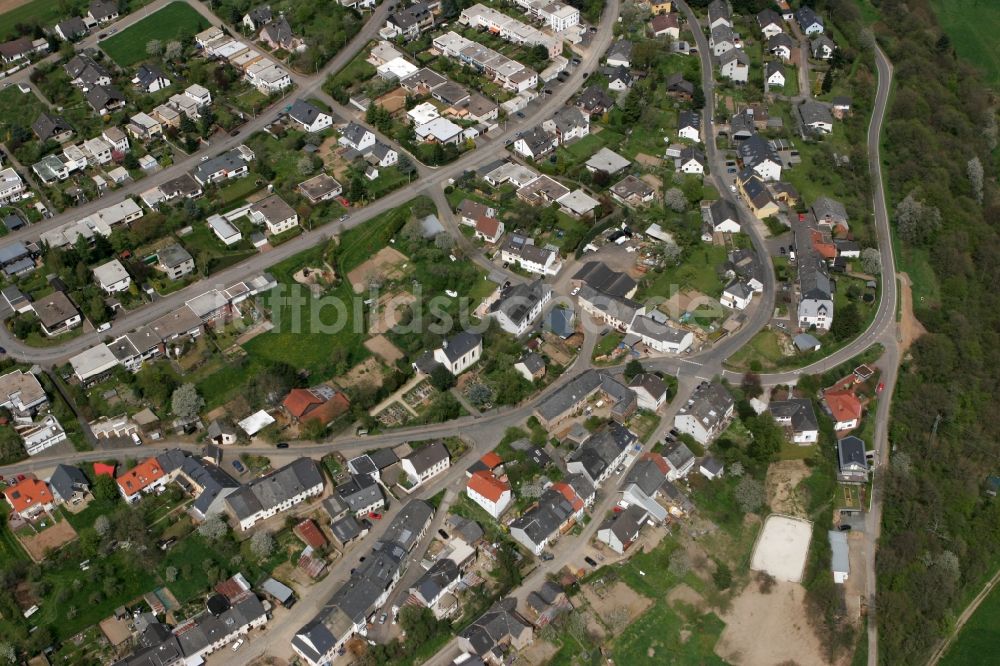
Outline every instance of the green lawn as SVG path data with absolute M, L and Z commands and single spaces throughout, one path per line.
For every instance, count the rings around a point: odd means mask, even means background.
M 960 56 L 969 60 L 984 70 L 987 82 L 995 87 L 1000 83 L 1000 42 L 997 38 L 997 33 L 1000 28 L 1000 3 L 977 0 L 930 0 L 932 5 L 942 26 L 950 38 L 952 45 Z
M 713 613 L 701 615 L 692 608 L 685 606 L 676 611 L 661 597 L 656 603 L 615 638 L 611 645 L 614 662 L 621 664 L 639 664 L 643 663 L 721 665 L 727 663 L 714 653 L 714 647 L 725 626 L 721 619 Z M 686 638 L 682 638 L 681 631 L 685 632 Z
M 777 334 L 769 329 L 763 329 L 754 336 L 749 343 L 741 348 L 727 360 L 727 365 L 743 370 L 750 369 L 751 363 L 756 362 L 760 364 L 760 369 L 764 370 L 772 368 L 783 358 Z
M 146 47 L 150 40 L 159 40 L 164 43 L 173 40 L 184 40 L 205 29 L 209 24 L 196 10 L 186 3 L 177 1 L 171 3 L 149 16 L 141 20 L 122 32 L 101 42 L 101 49 L 118 64 L 123 67 L 129 67 L 138 63 L 147 57 Z
M 0 509 L 0 567 L 5 567 L 19 560 L 28 560 L 26 553 L 7 526 L 7 520 L 8 508 L 5 503 Z
M 672 287 L 681 290 L 693 289 L 716 299 L 720 295 L 724 286 L 716 273 L 716 267 L 727 260 L 726 249 L 721 246 L 702 244 L 687 253 L 679 265 L 672 267 L 653 277 L 641 288 L 638 298 L 642 300 L 654 295 L 669 299 L 672 294 Z
M 10 137 L 10 128 L 15 127 L 22 127 L 30 130 L 31 125 L 37 118 L 40 113 L 48 109 L 33 92 L 22 93 L 16 85 L 0 90 L 0 138 L 5 141 Z
M 16 37 L 15 27 L 19 24 L 49 27 L 53 25 L 69 15 L 66 4 L 75 4 L 82 6 L 86 6 L 81 3 L 65 3 L 52 0 L 32 0 L 22 5 L 5 11 L 0 16 L 0 42 Z
M 219 195 L 223 204 L 230 204 L 244 199 L 261 188 L 257 183 L 257 177 L 251 172 L 248 176 L 236 180 L 220 188 Z
M 943 666 L 970 666 L 984 663 L 984 655 L 993 654 L 1000 642 L 1000 587 L 996 587 L 990 593 L 963 627 L 956 639 L 939 663 Z
M 610 332 L 601 338 L 594 347 L 593 356 L 594 359 L 610 354 L 616 349 L 623 338 L 622 334 L 615 332 Z

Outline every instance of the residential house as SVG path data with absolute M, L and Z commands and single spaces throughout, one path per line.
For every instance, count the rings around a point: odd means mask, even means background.
M 431 610 L 436 618 L 440 620 L 448 617 L 458 610 L 458 606 L 453 597 L 448 601 L 452 592 L 458 585 L 462 579 L 463 573 L 455 561 L 446 557 L 438 559 L 409 589 L 410 598 L 415 600 L 421 605 Z
M 537 126 L 524 132 L 518 137 L 513 146 L 514 151 L 526 158 L 536 160 L 552 151 L 557 144 L 557 136 L 548 132 L 541 126 Z
M 699 113 L 695 111 L 683 110 L 679 112 L 678 129 L 677 133 L 679 138 L 701 143 L 701 117 Z
M 722 462 L 713 456 L 708 456 L 703 458 L 699 465 L 699 473 L 710 481 L 720 478 L 724 475 L 724 466 Z
M 593 434 L 584 441 L 582 445 L 568 456 L 566 466 L 567 472 L 582 474 L 597 488 L 624 462 L 628 452 L 626 447 L 621 446 L 611 428 L 605 428 Z
M 255 32 L 259 30 L 265 25 L 273 20 L 273 14 L 270 6 L 262 5 L 250 9 L 248 13 L 243 16 L 242 23 L 247 30 Z
M 620 172 L 631 166 L 631 161 L 624 157 L 605 147 L 603 147 L 589 158 L 585 164 L 587 170 L 593 173 L 600 171 L 612 175 Z
M 5 204 L 14 201 L 20 200 L 22 194 L 25 190 L 24 181 L 13 167 L 0 170 L 0 204 Z M 22 220 L 20 215 L 11 214 L 4 217 L 4 222 L 8 227 L 8 231 L 14 231 L 17 228 L 23 227 L 26 221 Z M 8 224 L 9 219 L 13 224 Z M 10 229 L 13 225 L 15 229 Z
M 738 154 L 744 168 L 752 169 L 760 178 L 766 181 L 780 181 L 782 166 L 781 159 L 770 143 L 760 135 L 756 134 L 741 142 L 738 148 Z
M 602 115 L 614 106 L 614 99 L 608 95 L 604 89 L 596 85 L 592 85 L 585 90 L 577 99 L 576 106 L 591 116 L 598 116 Z
M 804 133 L 810 132 L 822 134 L 830 134 L 833 130 L 833 117 L 828 106 L 821 102 L 814 100 L 808 99 L 797 105 L 795 109 L 800 121 Z
M 660 377 L 651 373 L 639 373 L 629 382 L 628 386 L 636 395 L 638 405 L 640 409 L 646 409 L 652 411 L 656 411 L 666 403 L 667 397 L 667 386 Z
M 803 329 L 808 329 L 814 326 L 818 329 L 827 330 L 831 327 L 834 315 L 833 288 L 825 263 L 813 250 L 809 241 L 800 245 L 798 241 L 800 235 L 796 234 L 796 240 L 799 285 L 798 326 Z
M 686 101 L 692 100 L 695 93 L 695 84 L 685 79 L 683 74 L 679 72 L 675 72 L 667 78 L 667 92 L 673 97 Z
M 299 222 L 297 212 L 277 194 L 273 194 L 251 205 L 248 212 L 249 218 L 256 224 L 265 224 L 269 235 L 277 235 L 295 228 Z
M 770 39 L 770 38 L 783 33 L 784 28 L 784 24 L 780 15 L 771 8 L 766 8 L 758 13 L 756 17 L 757 23 L 765 39 Z
M 112 82 L 111 73 L 103 66 L 87 55 L 79 54 L 73 57 L 63 66 L 73 85 L 79 87 L 84 94 L 96 86 L 110 86 Z
M 674 419 L 674 427 L 680 432 L 689 434 L 702 445 L 707 445 L 726 428 L 734 412 L 735 402 L 728 390 L 720 384 L 713 382 L 703 382 L 694 392 L 687 404 L 680 409 Z
M 776 423 L 785 428 L 791 433 L 791 441 L 804 446 L 818 442 L 818 422 L 811 399 L 791 398 L 785 400 L 773 401 L 769 404 L 769 410 Z
M 823 60 L 831 60 L 836 49 L 836 45 L 830 37 L 825 34 L 819 34 L 810 41 L 810 51 L 814 59 Z
M 490 659 L 491 663 L 507 650 L 520 650 L 530 645 L 533 639 L 533 629 L 531 624 L 516 611 L 517 602 L 516 598 L 505 598 L 495 604 L 478 619 L 459 634 L 457 640 L 459 649 L 466 654 L 476 655 L 482 661 Z M 472 666 L 471 658 L 468 665 Z
M 624 553 L 639 537 L 642 526 L 646 524 L 648 513 L 639 504 L 634 504 L 623 510 L 617 510 L 607 517 L 603 523 L 598 527 L 597 540 L 609 546 L 612 551 L 620 555 Z
M 828 412 L 834 421 L 834 431 L 846 431 L 854 429 L 859 425 L 864 406 L 851 387 L 839 387 L 823 391 L 823 402 Z
M 738 233 L 742 230 L 737 209 L 728 199 L 718 199 L 708 207 L 708 216 L 713 232 L 718 233 Z
M 435 23 L 435 17 L 429 2 L 418 2 L 410 6 L 391 12 L 387 18 L 385 27 L 380 31 L 380 35 L 387 39 L 395 37 L 402 37 L 407 41 L 417 38 L 423 32 L 433 27 Z
M 411 485 L 415 487 L 450 468 L 450 455 L 444 444 L 440 441 L 435 441 L 424 446 L 401 459 L 402 470 L 406 473 Z
M 850 569 L 850 557 L 847 533 L 839 530 L 828 530 L 828 540 L 830 545 L 831 557 L 831 569 L 835 584 L 844 584 L 849 577 Z
M 622 343 L 632 346 L 640 342 L 648 348 L 660 353 L 667 353 L 678 354 L 687 351 L 694 344 L 694 334 L 690 331 L 674 327 L 645 315 L 641 315 L 634 318 L 628 329 L 628 334 Z
M 636 316 L 645 313 L 645 307 L 640 303 L 628 298 L 609 295 L 595 289 L 584 283 L 579 289 L 577 297 L 582 310 L 586 313 L 606 324 L 622 332 L 626 331 Z
M 253 151 L 242 145 L 200 163 L 191 175 L 203 186 L 209 184 L 246 176 L 249 172 L 249 162 L 254 159 Z
M 72 17 L 56 24 L 54 28 L 55 33 L 64 41 L 74 41 L 86 35 L 89 31 L 88 27 L 81 17 Z
M 527 381 L 532 382 L 536 381 L 544 377 L 546 370 L 545 360 L 538 354 L 534 352 L 529 352 L 523 356 L 514 365 L 514 369 L 520 373 Z
M 181 278 L 193 272 L 195 266 L 193 258 L 187 250 L 179 244 L 174 243 L 165 247 L 157 252 L 157 267 L 171 279 L 176 280 Z
M 520 283 L 506 290 L 491 307 L 490 315 L 495 317 L 501 328 L 512 335 L 519 336 L 523 335 L 541 314 L 544 307 L 551 299 L 552 293 L 551 287 L 539 280 L 527 284 Z
M 709 36 L 709 44 L 712 51 L 712 55 L 719 57 L 729 51 L 737 48 L 737 37 L 730 26 L 720 25 L 711 29 Z
M 475 237 L 488 244 L 494 244 L 498 243 L 504 232 L 505 228 L 504 223 L 495 218 L 484 217 L 477 219 L 474 231 Z
M 44 512 L 53 511 L 55 500 L 47 483 L 36 478 L 32 475 L 25 475 L 23 479 L 19 479 L 13 484 L 7 486 L 3 491 L 5 499 L 10 507 L 12 517 L 28 520 L 32 520 Z
M 757 219 L 762 219 L 776 215 L 780 210 L 763 180 L 751 169 L 747 168 L 742 171 L 737 179 L 739 191 L 745 202 Z
M 314 133 L 319 132 L 333 125 L 333 119 L 331 115 L 322 111 L 313 105 L 301 99 L 296 99 L 288 113 L 289 119 L 299 125 L 304 131 Z
M 750 58 L 742 49 L 734 48 L 723 53 L 719 60 L 719 72 L 722 77 L 730 80 L 736 83 L 747 83 L 749 76 L 749 72 Z
M 867 483 L 869 470 L 865 442 L 856 436 L 849 436 L 838 440 L 837 446 L 838 454 L 838 481 L 845 483 L 862 484 Z
M 680 155 L 675 161 L 676 170 L 681 173 L 693 175 L 703 175 L 707 167 L 707 160 L 704 154 L 698 149 L 694 147 L 688 146 L 681 150 Z
M 117 259 L 112 259 L 106 263 L 94 268 L 93 273 L 98 284 L 105 293 L 112 294 L 128 290 L 131 284 L 131 276 L 125 268 L 123 264 Z
M 48 400 L 43 388 L 34 374 L 13 370 L 0 377 L 0 408 L 8 409 L 16 422 L 29 422 L 36 416 L 39 410 L 48 404 Z
M 478 470 L 471 475 L 466 484 L 466 495 L 481 507 L 495 519 L 498 519 L 512 502 L 512 495 L 511 488 L 505 477 L 497 478 L 492 472 L 485 470 Z
M 263 26 L 259 34 L 259 39 L 273 50 L 282 49 L 286 51 L 293 52 L 302 50 L 305 46 L 304 42 L 293 33 L 292 29 L 284 15 L 282 15 Z
M 309 388 L 295 388 L 290 390 L 281 404 L 291 418 L 302 424 L 312 421 L 316 421 L 325 426 L 347 412 L 350 407 L 350 401 L 344 393 L 328 385 L 322 384 Z
M 766 85 L 770 87 L 784 87 L 786 81 L 784 64 L 780 61 L 767 61 L 764 65 L 764 80 Z
M 48 295 L 40 298 L 34 302 L 33 308 L 39 320 L 43 332 L 50 338 L 66 332 L 79 325 L 83 321 L 80 313 L 64 292 L 56 291 Z
M 673 10 L 673 4 L 672 0 L 648 0 L 646 3 L 649 8 L 650 14 L 654 16 L 667 13 L 671 13 Z
M 511 522 L 509 526 L 511 537 L 538 557 L 545 548 L 573 525 L 583 515 L 584 503 L 566 482 L 552 485 L 542 493 L 537 503 Z
M 727 0 L 712 0 L 708 6 L 708 28 L 710 30 L 718 26 L 723 26 L 732 27 L 732 19 L 730 9 Z
M 838 228 L 846 232 L 849 230 L 849 218 L 845 206 L 840 201 L 824 196 L 820 196 L 814 202 L 811 208 L 813 214 L 816 220 L 819 224 L 834 228 Z
M 822 18 L 811 8 L 807 6 L 802 6 L 794 13 L 795 19 L 804 35 L 809 35 L 824 33 L 824 24 Z
M 783 62 L 789 62 L 792 58 L 793 49 L 798 48 L 795 40 L 787 34 L 782 32 L 771 37 L 766 41 L 765 50 L 769 53 L 780 58 Z
M 50 140 L 60 143 L 65 143 L 72 135 L 74 131 L 72 126 L 63 117 L 42 112 L 32 125 L 32 130 L 41 142 Z
M 611 67 L 621 67 L 630 68 L 633 48 L 633 44 L 627 40 L 619 39 L 608 49 L 605 60 L 607 65 Z
M 110 22 L 118 19 L 120 14 L 119 3 L 114 0 L 91 0 L 88 12 L 84 19 L 87 23 L 98 25 Z
M 616 92 L 622 92 L 628 90 L 632 85 L 634 81 L 634 77 L 629 69 L 624 66 L 610 67 L 602 68 L 601 73 L 605 75 L 608 81 L 608 88 Z
M 91 485 L 84 472 L 77 467 L 62 464 L 58 464 L 48 482 L 50 490 L 56 502 L 75 504 L 79 503 L 90 491 Z
M 162 137 L 163 129 L 159 121 L 144 112 L 139 112 L 131 117 L 126 125 L 126 131 L 136 139 L 142 141 L 148 141 L 158 137 Z
M 170 79 L 166 77 L 160 68 L 154 64 L 148 63 L 140 66 L 131 82 L 139 89 L 147 93 L 153 93 L 168 87 L 171 83 Z
M 551 134 L 555 135 L 557 144 L 562 145 L 566 143 L 589 135 L 589 117 L 575 106 L 564 106 L 559 109 L 550 120 L 543 122 L 542 129 Z
M 100 137 L 94 137 L 85 141 L 82 145 L 82 150 L 87 157 L 88 165 L 95 166 L 106 164 L 112 161 L 112 145 Z
M 343 191 L 341 184 L 337 180 L 325 173 L 321 173 L 301 183 L 297 187 L 299 192 L 305 196 L 312 204 L 315 204 L 335 198 L 341 195 Z
M 287 510 L 311 497 L 319 496 L 323 491 L 324 483 L 323 476 L 314 460 L 307 458 L 299 458 L 287 465 L 243 485 L 235 492 L 227 496 L 225 500 L 229 511 L 237 521 L 241 530 L 245 531 L 260 521 Z
M 380 511 L 385 505 L 385 500 L 380 486 L 374 479 L 367 475 L 352 475 L 350 480 L 336 487 L 335 492 L 337 498 L 347 506 L 351 514 L 357 519 L 366 518 L 372 513 Z
M 156 456 L 140 462 L 134 467 L 120 474 L 116 479 L 119 491 L 127 503 L 137 502 L 143 494 L 157 493 L 162 491 L 173 478 L 165 471 L 163 466 Z
M 532 412 L 545 428 L 550 429 L 571 415 L 582 412 L 588 400 L 597 395 L 610 405 L 612 419 L 619 423 L 625 421 L 637 408 L 636 396 L 633 391 L 609 374 L 591 369 L 582 373 L 541 400 Z
M 663 13 L 654 15 L 649 22 L 649 30 L 653 37 L 668 37 L 676 41 L 680 36 L 680 23 L 678 13 Z
M 724 288 L 723 292 L 720 298 L 720 303 L 726 307 L 737 310 L 744 310 L 751 302 L 754 292 L 747 283 L 741 280 L 735 280 Z
M 85 97 L 92 110 L 99 115 L 106 115 L 125 106 L 125 97 L 121 90 L 113 86 L 95 86 L 86 92 Z
M 652 203 L 655 199 L 655 192 L 654 188 L 642 180 L 635 176 L 630 174 L 610 188 L 610 192 L 613 198 L 623 204 L 633 207 L 641 207 Z
M 217 419 L 213 419 L 209 425 L 206 432 L 208 438 L 215 446 L 223 446 L 236 443 L 238 439 L 238 433 L 235 427 L 227 421 Z
M 560 197 L 557 201 L 560 207 L 561 211 L 575 218 L 579 219 L 590 214 L 600 206 L 600 202 L 586 194 L 581 188 Z
M 551 249 L 537 247 L 530 238 L 516 234 L 511 234 L 501 248 L 501 261 L 516 263 L 523 269 L 529 272 L 540 275 L 556 275 L 562 266 L 556 251 Z

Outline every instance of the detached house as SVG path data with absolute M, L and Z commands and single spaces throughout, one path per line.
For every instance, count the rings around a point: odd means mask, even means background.
M 784 87 L 786 81 L 784 65 L 779 61 L 767 61 L 764 66 L 764 79 L 767 86 L 778 87 Z
M 684 139 L 697 142 L 701 142 L 701 119 L 700 114 L 694 111 L 684 110 L 679 113 L 678 126 L 678 137 Z
M 119 3 L 114 0 L 91 0 L 88 13 L 84 18 L 86 22 L 92 25 L 104 24 L 118 19 L 120 14 L 119 9 Z
M 351 148 L 359 152 L 363 152 L 367 148 L 373 146 L 376 142 L 375 134 L 363 126 L 355 122 L 351 122 L 342 130 L 338 143 L 343 146 Z
M 584 137 L 589 134 L 589 119 L 581 110 L 573 106 L 565 106 L 555 113 L 552 118 L 542 124 L 542 128 L 547 132 L 554 134 L 558 145 L 562 145 L 570 141 Z
M 480 359 L 482 351 L 482 336 L 465 331 L 460 332 L 442 341 L 441 347 L 424 353 L 413 364 L 414 370 L 430 374 L 439 365 L 443 366 L 453 375 L 458 376 L 474 364 Z
M 526 158 L 536 160 L 552 151 L 557 144 L 557 137 L 545 130 L 543 126 L 537 126 L 521 134 L 515 142 L 513 146 L 514 151 Z
M 478 470 L 471 475 L 466 484 L 466 495 L 479 505 L 494 519 L 498 519 L 512 502 L 512 495 L 510 486 L 505 478 L 501 479 L 494 476 L 492 472 L 485 470 Z
M 79 325 L 82 321 L 82 317 L 76 307 L 62 291 L 56 291 L 47 296 L 40 298 L 34 302 L 33 307 L 41 325 L 42 329 L 46 336 L 53 337 L 66 332 Z
M 766 8 L 757 14 L 756 19 L 759 27 L 765 39 L 768 39 L 782 33 L 784 29 L 784 23 L 780 15 L 772 9 Z
M 839 440 L 837 445 L 838 453 L 838 481 L 845 483 L 863 484 L 867 483 L 869 470 L 865 444 L 859 437 L 849 436 Z
M 674 419 L 674 427 L 680 432 L 689 434 L 702 445 L 706 445 L 725 429 L 734 411 L 735 401 L 726 388 L 720 384 L 712 382 L 703 382 L 695 391 L 688 403 L 680 409 Z
M 289 205 L 276 193 L 251 205 L 248 214 L 251 220 L 257 224 L 264 224 L 269 234 L 276 235 L 295 228 L 299 224 L 298 215 L 294 209 Z
M 63 143 L 69 140 L 74 131 L 71 125 L 63 117 L 42 112 L 32 125 L 32 130 L 41 142 L 52 140 L 58 143 Z
M 820 34 L 824 32 L 824 26 L 822 18 L 812 9 L 808 6 L 804 6 L 795 12 L 795 19 L 798 24 L 801 31 L 806 35 Z
M 712 54 L 717 57 L 721 56 L 727 52 L 737 48 L 737 39 L 735 34 L 731 28 L 727 26 L 721 25 L 711 29 L 709 39 L 709 43 L 712 50 Z
M 33 476 L 23 475 L 27 478 L 19 479 L 13 484 L 7 486 L 4 490 L 4 497 L 11 509 L 11 513 L 13 517 L 29 520 L 33 519 L 42 513 L 53 509 L 55 501 L 48 485 L 43 481 L 38 479 Z
M 810 132 L 824 134 L 830 134 L 833 130 L 833 117 L 829 107 L 825 104 L 811 99 L 803 102 L 794 108 L 800 120 L 804 133 Z
M 551 299 L 552 293 L 551 287 L 537 279 L 534 283 L 527 284 L 521 283 L 510 288 L 498 298 L 491 308 L 490 315 L 496 318 L 501 328 L 505 331 L 515 336 L 523 335 L 541 314 L 544 307 Z
M 163 89 L 169 86 L 171 82 L 157 65 L 153 64 L 143 64 L 137 71 L 136 76 L 132 79 L 132 83 L 141 90 L 147 93 L 152 93 Z
M 268 23 L 261 30 L 259 36 L 260 40 L 266 44 L 273 50 L 280 49 L 291 52 L 302 50 L 305 46 L 304 42 L 294 34 L 286 18 L 282 15 Z
M 798 47 L 796 43 L 788 34 L 781 32 L 769 38 L 766 43 L 765 48 L 767 52 L 780 58 L 786 62 L 790 61 L 792 57 L 792 50 Z
M 823 400 L 827 410 L 834 421 L 834 431 L 840 431 L 852 430 L 858 426 L 863 412 L 863 405 L 852 389 L 848 388 L 827 389 L 823 395 Z
M 606 64 L 611 67 L 622 67 L 629 68 L 631 65 L 631 57 L 633 49 L 633 44 L 629 41 L 620 39 L 613 44 L 608 50 L 606 57 Z
M 510 536 L 536 556 L 541 555 L 542 551 L 584 515 L 584 501 L 576 495 L 572 487 L 565 483 L 558 483 L 551 486 L 542 493 L 537 503 L 516 519 L 510 523 Z
M 719 60 L 719 71 L 721 76 L 737 83 L 747 83 L 749 76 L 749 72 L 750 58 L 742 49 L 734 48 L 723 53 Z
M 818 442 L 818 422 L 811 399 L 790 398 L 786 400 L 770 402 L 769 410 L 776 423 L 787 429 L 792 434 L 791 441 L 797 444 L 806 445 Z
M 401 467 L 406 474 L 412 486 L 417 486 L 448 469 L 450 465 L 450 455 L 444 444 L 440 441 L 435 441 L 415 451 L 409 455 L 401 459 Z
M 324 385 L 318 385 L 310 388 L 295 388 L 289 391 L 282 404 L 287 413 L 294 419 L 302 424 L 312 421 L 317 421 L 323 425 L 327 425 L 348 411 L 350 407 L 350 402 L 345 393 L 330 386 Z
M 99 64 L 88 55 L 76 55 L 64 65 L 64 69 L 71 80 L 71 83 L 79 88 L 85 93 L 92 88 L 99 86 L 110 86 L 112 82 L 111 75 L 105 67 Z
M 732 22 L 730 9 L 727 0 L 712 0 L 708 6 L 708 28 L 711 30 L 719 26 L 732 27 Z
M 288 113 L 288 117 L 305 131 L 313 133 L 319 132 L 331 126 L 333 122 L 333 118 L 313 105 L 298 98 L 292 106 Z

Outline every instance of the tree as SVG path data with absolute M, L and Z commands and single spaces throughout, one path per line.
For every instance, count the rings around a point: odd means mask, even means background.
M 304 176 L 311 174 L 314 170 L 314 166 L 312 158 L 307 154 L 303 154 L 297 162 L 297 168 L 300 174 Z
M 250 549 L 254 556 L 261 560 L 267 559 L 273 553 L 275 545 L 274 539 L 268 531 L 259 531 L 252 536 L 250 542 Z
M 919 245 L 930 239 L 941 226 L 941 213 L 936 207 L 927 205 L 916 199 L 915 192 L 910 192 L 897 206 L 895 212 L 897 230 L 901 238 L 906 242 L 912 245 Z
M 723 562 L 716 560 L 716 569 L 713 575 L 713 581 L 719 590 L 725 590 L 730 588 L 732 584 L 732 573 L 730 568 Z
M 164 50 L 161 40 L 152 39 L 147 42 L 146 50 L 147 54 L 151 56 L 156 57 L 162 54 Z
M 456 381 L 454 375 L 443 365 L 436 365 L 430 374 L 430 381 L 433 387 L 439 391 L 443 392 L 447 391 L 455 385 Z
M 467 397 L 470 403 L 477 407 L 482 407 L 491 403 L 494 397 L 493 391 L 488 385 L 481 383 L 476 383 L 469 386 L 467 393 Z
M 870 275 L 879 275 L 881 272 L 881 256 L 878 248 L 865 248 L 861 253 L 861 262 L 863 271 Z
M 95 531 L 99 536 L 104 537 L 108 535 L 111 529 L 110 519 L 104 514 L 98 516 L 93 525 Z
M 212 541 L 216 541 L 222 538 L 228 532 L 228 525 L 217 515 L 212 515 L 198 526 L 198 533 L 203 537 Z
M 750 457 L 761 463 L 769 463 L 775 458 L 784 440 L 784 431 L 777 425 L 770 413 L 766 412 L 748 419 L 747 427 L 753 438 L 747 448 L 747 452 Z
M 851 338 L 860 333 L 863 324 L 860 312 L 855 303 L 850 303 L 836 312 L 830 329 L 831 335 L 838 340 L 846 340 Z
M 434 243 L 437 248 L 447 252 L 453 248 L 454 244 L 454 240 L 452 236 L 446 232 L 441 232 L 436 235 L 434 239 Z
M 199 395 L 195 386 L 191 383 L 185 383 L 176 389 L 173 393 L 171 401 L 171 410 L 174 415 L 184 420 L 192 420 L 196 418 L 201 409 L 204 405 L 204 399 Z
M 735 498 L 740 509 L 746 513 L 750 513 L 755 511 L 764 505 L 765 499 L 765 494 L 763 485 L 758 481 L 748 476 L 744 476 L 735 487 L 734 492 Z
M 164 48 L 164 56 L 167 60 L 174 61 L 179 60 L 183 52 L 183 47 L 180 41 L 170 40 Z
M 747 371 L 743 377 L 741 387 L 747 399 L 752 399 L 758 397 L 763 394 L 763 389 L 760 376 L 753 372 Z
M 356 202 L 362 201 L 366 195 L 366 188 L 365 183 L 361 175 L 356 175 L 351 179 L 350 188 L 350 194 L 349 196 L 351 201 Z
M 107 475 L 97 475 L 91 488 L 95 498 L 103 502 L 116 502 L 120 497 L 116 480 Z
M 675 243 L 668 242 L 663 244 L 660 251 L 666 264 L 669 265 L 677 265 L 681 258 L 683 251 L 681 247 Z
M 0 662 L 14 664 L 17 659 L 17 655 L 14 646 L 10 643 L 4 642 L 0 644 Z
M 165 577 L 167 582 L 172 583 L 176 581 L 178 576 L 178 569 L 173 566 L 168 566 L 165 571 Z
M 976 156 L 967 161 L 967 175 L 972 186 L 974 196 L 980 205 L 983 203 L 984 171 L 980 159 Z
M 644 373 L 645 370 L 640 361 L 636 359 L 631 359 L 626 365 L 624 372 L 624 377 L 630 381 L 636 376 Z
M 684 212 L 688 207 L 688 202 L 687 197 L 681 189 L 673 186 L 664 193 L 664 204 L 666 205 L 675 212 Z

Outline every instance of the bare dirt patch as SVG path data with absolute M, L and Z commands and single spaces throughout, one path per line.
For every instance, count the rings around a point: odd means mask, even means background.
M 558 651 L 558 647 L 546 641 L 536 640 L 525 649 L 519 652 L 519 661 L 526 664 L 540 664 L 547 663 Z
M 323 268 L 315 267 L 304 267 L 293 275 L 293 279 L 298 283 L 307 286 L 315 297 L 321 295 L 328 287 L 332 285 L 335 279 L 335 273 L 329 265 L 324 264 Z
M 686 584 L 680 584 L 672 589 L 667 597 L 667 601 L 672 607 L 677 608 L 679 604 L 687 605 L 692 607 L 700 613 L 704 613 L 708 609 L 708 605 L 702 595 Z
M 769 466 L 765 482 L 769 505 L 774 512 L 800 517 L 807 517 L 805 506 L 807 499 L 803 490 L 799 487 L 801 482 L 810 475 L 804 460 L 788 460 L 773 463 Z
M 349 370 L 338 382 L 344 390 L 366 382 L 380 385 L 382 380 L 382 370 L 378 360 L 370 357 Z
M 112 646 L 117 646 L 126 642 L 131 636 L 131 631 L 128 624 L 124 619 L 120 619 L 113 617 L 109 617 L 99 622 L 99 628 Z
M 50 549 L 56 549 L 76 538 L 77 534 L 68 521 L 63 520 L 44 529 L 39 533 L 32 536 L 17 536 L 33 561 L 40 562 L 45 559 L 46 551 Z M 51 517 L 44 520 L 51 521 Z
M 388 293 L 381 297 L 376 307 L 370 313 L 369 335 L 380 335 L 392 329 L 399 323 L 402 313 L 407 309 L 409 305 L 416 301 L 416 297 L 408 291 L 400 291 L 393 293 Z
M 806 617 L 804 588 L 799 584 L 778 581 L 769 594 L 761 593 L 758 585 L 751 583 L 733 600 L 729 610 L 722 618 L 726 625 L 715 647 L 716 654 L 731 663 L 747 666 L 772 666 L 779 663 L 812 664 L 828 664 L 821 645 Z
M 393 365 L 398 360 L 404 357 L 403 353 L 383 335 L 379 335 L 370 338 L 363 343 L 366 348 L 374 354 L 380 357 L 387 365 Z
M 584 587 L 584 594 L 594 612 L 605 624 L 613 625 L 617 623 L 622 625 L 619 630 L 639 616 L 652 605 L 652 600 L 640 595 L 623 582 L 618 581 L 614 585 L 596 589 L 590 585 Z
M 897 274 L 900 279 L 901 317 L 899 324 L 900 342 L 904 351 L 917 339 L 926 333 L 926 329 L 914 315 L 911 282 L 907 273 L 903 272 Z
M 636 154 L 636 161 L 645 166 L 654 167 L 658 167 L 663 164 L 663 160 L 659 158 L 643 153 Z
M 378 251 L 375 255 L 350 272 L 347 277 L 349 282 L 356 293 L 361 293 L 366 289 L 373 278 L 377 278 L 382 281 L 401 278 L 404 274 L 400 266 L 407 261 L 407 257 L 393 248 L 385 247 Z
M 26 4 L 32 0 L 0 0 L 0 13 L 5 13 Z

